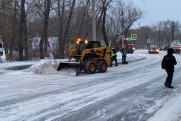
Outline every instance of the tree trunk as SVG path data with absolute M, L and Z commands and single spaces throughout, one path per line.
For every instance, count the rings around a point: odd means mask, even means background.
M 63 58 L 64 56 L 64 45 L 63 47 L 64 44 L 62 43 L 66 43 L 63 41 L 66 41 L 62 39 L 63 37 L 63 31 L 64 25 L 63 27 L 64 23 L 64 15 L 65 11 L 64 13 L 65 7 L 65 0 L 63 0 L 62 11 L 61 13 L 60 8 L 60 1 L 58 0 L 58 9 L 59 23 L 59 44 L 58 53 L 57 54 L 58 58 Z
M 109 45 L 106 34 L 105 26 L 106 12 L 107 8 L 105 7 L 103 7 L 103 12 L 104 10 L 103 15 L 103 19 L 102 28 L 103 36 L 106 46 L 110 46 Z
M 107 7 L 108 5 L 112 0 L 109 0 L 106 4 L 106 0 L 102 0 L 103 6 L 102 10 L 103 8 L 103 17 L 102 30 L 103 36 L 106 46 L 110 46 L 109 45 L 107 38 L 105 26 L 106 16 Z
M 13 15 L 14 13 L 12 23 L 13 24 L 12 27 L 12 39 L 9 41 L 11 41 L 10 43 L 10 47 L 9 58 L 11 62 L 13 59 L 13 49 L 14 45 L 16 45 L 15 41 L 16 35 L 16 14 L 17 16 L 16 12 L 17 0 L 15 0 L 14 3 L 14 11 Z
M 27 37 L 27 22 L 25 10 L 25 0 L 22 1 L 24 1 L 23 5 L 24 3 L 23 7 L 23 11 L 22 9 L 23 13 L 23 19 L 24 17 L 23 21 L 24 19 L 23 23 L 24 27 L 23 25 L 23 39 L 24 43 L 23 41 L 24 45 L 25 56 L 25 60 L 28 60 L 29 59 L 28 50 L 28 45 L 27 40 L 28 42 Z
M 24 7 L 25 3 L 25 0 L 21 0 L 21 14 L 20 19 L 19 32 L 18 31 L 19 36 L 18 40 L 19 52 L 19 61 L 23 61 L 24 60 L 23 55 L 23 53 L 24 41 L 26 37 L 24 36 L 25 34 L 24 28 L 26 27 L 25 22 L 26 24 L 25 19 L 26 19 L 25 10 L 25 5 Z
M 63 41 L 62 38 L 59 38 L 59 49 L 61 53 L 60 57 L 63 58 L 65 57 L 66 48 L 67 44 L 66 46 L 67 40 L 66 42 L 67 37 L 70 24 L 72 15 L 73 13 L 74 8 L 75 4 L 75 1 L 77 0 L 73 0 L 72 4 L 68 18 L 66 25 L 65 31 L 64 34 Z
M 51 0 L 45 0 L 45 6 L 44 21 L 44 25 L 41 37 L 40 44 L 40 50 L 39 48 L 40 54 L 40 59 L 44 59 L 44 57 L 47 57 L 47 44 L 48 32 L 47 34 L 48 28 L 49 16 L 50 10 L 50 6 Z
M 88 7 L 90 1 L 88 0 L 87 1 L 86 6 L 83 13 L 81 20 L 80 26 L 78 31 L 78 35 L 77 38 L 80 38 L 82 26 L 83 26 L 85 14 Z

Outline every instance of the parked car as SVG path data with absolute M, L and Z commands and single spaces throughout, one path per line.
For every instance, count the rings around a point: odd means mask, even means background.
M 168 49 L 170 47 L 167 45 L 163 45 L 161 48 L 161 50 L 165 50 L 164 51 Z
M 149 54 L 154 53 L 160 54 L 159 53 L 159 48 L 155 45 L 150 45 L 150 49 L 149 47 L 148 52 Z

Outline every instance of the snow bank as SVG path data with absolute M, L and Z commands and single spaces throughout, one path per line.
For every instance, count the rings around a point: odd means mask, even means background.
M 146 58 L 144 56 L 137 54 L 133 54 L 135 53 L 131 54 L 127 54 L 127 56 L 126 60 L 129 62 L 140 60 Z M 122 53 L 120 52 L 115 53 L 117 54 L 117 58 L 119 64 L 120 63 L 122 62 Z
M 60 74 L 67 75 L 73 75 L 77 74 L 75 72 L 75 68 L 66 68 L 62 69 L 59 71 L 57 71 L 58 66 L 60 62 L 67 61 L 67 59 L 48 59 L 44 60 L 41 60 L 40 63 L 37 63 L 33 65 L 29 68 L 25 70 L 26 72 L 29 71 L 36 74 L 45 75 L 62 75 Z
M 24 71 L 30 71 L 37 74 L 58 74 L 58 73 L 56 69 L 57 65 L 58 65 L 56 60 L 50 59 L 46 59 L 48 60 L 41 60 L 40 63 L 37 63 L 33 65 L 29 68 Z

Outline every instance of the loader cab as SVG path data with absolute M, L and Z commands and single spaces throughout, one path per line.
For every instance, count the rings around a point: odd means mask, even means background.
M 79 41 L 78 44 L 78 54 L 81 55 L 82 55 L 82 52 L 86 49 L 95 48 L 100 47 L 100 45 L 99 41 L 90 41 L 84 40 L 86 41 Z

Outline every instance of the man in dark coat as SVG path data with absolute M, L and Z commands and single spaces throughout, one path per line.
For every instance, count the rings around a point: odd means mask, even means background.
M 164 85 L 169 88 L 173 88 L 175 87 L 171 86 L 173 77 L 174 69 L 174 65 L 178 64 L 177 63 L 177 62 L 174 56 L 173 57 L 174 50 L 171 48 L 170 47 L 167 51 L 167 55 L 163 56 L 168 58 L 167 62 L 168 60 L 168 65 L 165 70 L 166 70 L 167 74 L 167 77 Z

